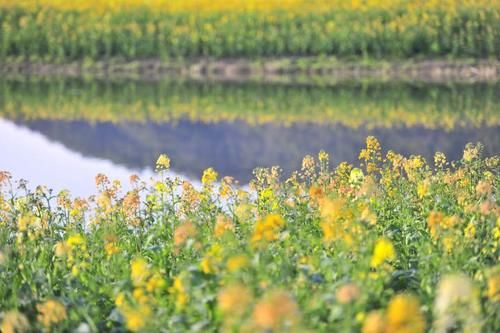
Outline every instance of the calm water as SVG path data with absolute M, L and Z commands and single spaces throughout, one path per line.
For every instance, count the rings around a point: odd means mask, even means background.
M 33 185 L 44 184 L 56 189 L 70 188 L 74 195 L 88 195 L 94 192 L 93 178 L 98 171 L 124 181 L 132 172 L 148 178 L 158 154 L 165 152 L 172 158 L 172 173 L 197 180 L 204 169 L 212 165 L 220 174 L 233 176 L 244 183 L 250 180 L 254 167 L 280 165 L 286 173 L 299 168 L 303 155 L 317 153 L 321 148 L 329 152 L 334 163 L 346 160 L 354 163 L 367 135 L 377 135 L 385 149 L 392 149 L 404 154 L 421 154 L 430 159 L 436 150 L 443 151 L 451 158 L 460 158 L 465 143 L 481 141 L 486 145 L 486 155 L 500 154 L 500 106 L 499 84 L 424 84 L 393 82 L 347 82 L 329 85 L 243 83 L 219 83 L 184 81 L 143 82 L 135 81 L 38 80 L 23 78 L 0 81 L 0 170 L 9 170 L 17 178 L 24 178 Z

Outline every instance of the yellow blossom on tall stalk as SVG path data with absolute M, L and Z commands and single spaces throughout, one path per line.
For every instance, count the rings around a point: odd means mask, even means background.
M 136 258 L 134 258 L 130 263 L 130 272 L 132 281 L 135 287 L 136 286 L 140 286 L 145 284 L 151 273 L 150 272 L 149 266 L 147 262 L 144 258 L 140 257 Z
M 177 309 L 180 310 L 184 309 L 189 299 L 189 295 L 187 293 L 186 288 L 184 284 L 182 276 L 176 276 L 171 287 L 169 287 L 169 293 L 171 293 L 175 298 L 175 304 Z
M 193 239 L 197 234 L 197 230 L 195 225 L 190 221 L 187 221 L 178 226 L 174 231 L 174 245 L 178 247 L 179 247 L 185 244 L 189 239 Z
M 218 174 L 213 168 L 209 168 L 205 170 L 204 170 L 201 181 L 203 185 L 208 186 L 212 184 L 217 180 Z
M 5 333 L 24 333 L 29 331 L 30 327 L 29 322 L 25 315 L 20 312 L 16 310 L 11 310 L 3 313 L 3 318 L 0 324 L 0 332 Z
M 212 274 L 216 272 L 218 264 L 220 263 L 222 254 L 222 249 L 220 245 L 218 244 L 213 244 L 207 252 L 203 258 L 200 264 L 200 267 L 202 271 L 206 274 Z
M 333 199 L 325 198 L 319 201 L 319 208 L 322 220 L 329 221 L 335 221 L 342 218 L 348 218 L 352 217 L 352 212 L 348 209 L 347 204 L 347 200 L 343 198 L 339 198 Z
M 417 298 L 411 295 L 401 294 L 392 298 L 388 306 L 387 313 L 387 322 L 386 333 L 421 333 L 425 332 L 425 320 L 420 308 L 420 304 Z
M 36 306 L 39 313 L 37 317 L 38 320 L 45 328 L 50 329 L 54 325 L 55 325 L 67 319 L 66 307 L 60 302 L 56 300 L 51 299 L 39 304 Z
M 253 219 L 255 214 L 255 206 L 251 204 L 247 203 L 242 203 L 237 206 L 236 207 L 234 213 L 237 218 L 240 222 L 247 222 Z
M 482 150 L 482 146 L 478 144 L 475 145 L 470 143 L 466 145 L 466 146 L 463 153 L 463 160 L 466 162 L 471 162 L 479 157 L 480 157 Z
M 125 214 L 129 217 L 130 217 L 134 216 L 139 208 L 140 204 L 140 198 L 138 190 L 134 190 L 127 192 L 127 193 L 123 199 L 123 203 L 122 204 Z
M 122 292 L 120 292 L 116 295 L 115 300 L 115 306 L 116 304 L 117 308 L 121 308 L 125 305 L 126 301 L 126 297 L 124 293 Z
M 381 148 L 379 141 L 373 136 L 368 136 L 366 140 L 366 148 L 361 150 L 359 157 L 360 160 L 364 160 L 368 174 L 372 173 L 378 170 L 378 163 L 382 161 Z
M 214 234 L 216 237 L 220 237 L 224 235 L 225 233 L 229 232 L 229 233 L 234 231 L 234 225 L 233 223 L 227 216 L 223 215 L 218 215 L 214 226 Z
M 170 167 L 170 158 L 165 154 L 161 154 L 158 158 L 156 162 L 156 171 L 168 170 Z
M 417 195 L 419 199 L 421 199 L 425 197 L 428 193 L 429 192 L 430 182 L 427 178 L 426 180 L 419 182 L 417 186 Z
M 89 257 L 87 250 L 87 242 L 85 238 L 82 234 L 72 234 L 67 238 L 65 242 L 61 242 L 57 243 L 54 249 L 55 253 L 57 257 L 66 257 L 67 261 L 67 266 L 72 269 L 70 270 L 74 276 L 78 276 L 81 269 L 86 267 L 88 264 L 81 259 Z
M 35 230 L 40 231 L 48 226 L 48 220 L 47 216 L 37 216 L 30 212 L 26 212 L 21 215 L 17 220 L 18 230 L 21 232 L 25 232 L 29 230 Z M 27 234 L 32 237 L 36 234 L 30 232 Z
M 396 253 L 392 242 L 384 238 L 383 238 L 376 241 L 371 260 L 371 266 L 376 268 L 380 266 L 384 263 L 388 261 L 392 261 L 396 259 Z
M 474 223 L 472 222 L 470 222 L 467 226 L 464 231 L 464 236 L 468 239 L 474 239 L 474 238 L 476 234 L 476 227 Z
M 426 163 L 425 159 L 421 156 L 411 156 L 410 158 L 405 160 L 403 164 L 403 167 L 409 179 L 413 181 L 416 179 L 418 172 L 422 170 L 426 164 Z
M 71 249 L 67 244 L 66 242 L 60 241 L 61 242 L 57 242 L 54 246 L 54 253 L 56 257 L 63 257 L 67 255 Z
M 452 236 L 449 233 L 460 222 L 457 216 L 446 216 L 440 212 L 432 211 L 429 215 L 427 221 L 431 237 L 436 240 L 440 238 L 440 236 L 446 235 L 448 233 L 448 236 Z
M 309 189 L 309 196 L 312 202 L 315 202 L 323 197 L 324 192 L 321 187 L 316 186 L 312 185 Z
M 445 167 L 447 163 L 446 156 L 444 153 L 440 152 L 436 152 L 434 156 L 434 164 L 436 167 L 441 169 Z

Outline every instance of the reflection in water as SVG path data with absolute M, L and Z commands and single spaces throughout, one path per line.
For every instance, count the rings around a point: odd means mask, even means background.
M 9 170 L 16 180 L 23 179 L 28 180 L 31 188 L 39 184 L 45 184 L 56 191 L 67 189 L 75 196 L 87 196 L 95 193 L 96 189 L 94 178 L 97 173 L 104 173 L 121 181 L 126 191 L 128 184 L 128 177 L 132 174 L 132 170 L 115 164 L 107 159 L 95 158 L 89 155 L 85 156 L 79 152 L 70 150 L 62 144 L 51 141 L 41 134 L 10 122 L 0 119 L 0 170 Z M 139 172 L 141 179 L 147 179 L 152 175 L 152 171 L 144 170 Z
M 486 145 L 486 155 L 500 153 L 500 124 L 498 84 L 461 84 L 457 85 L 359 82 L 350 82 L 327 86 L 318 86 L 248 83 L 237 84 L 181 81 L 141 82 L 88 81 L 73 79 L 49 80 L 11 79 L 0 81 L 0 118 L 6 119 L 3 123 L 16 128 L 10 136 L 0 132 L 0 142 L 3 146 L 0 169 L 8 166 L 34 182 L 40 179 L 35 171 L 30 172 L 20 166 L 33 151 L 40 156 L 30 170 L 46 164 L 52 167 L 41 179 L 52 187 L 62 179 L 71 187 L 78 177 L 64 178 L 65 173 L 88 176 L 83 169 L 96 173 L 102 171 L 118 176 L 133 170 L 150 172 L 158 154 L 166 152 L 171 157 L 174 171 L 191 178 L 198 178 L 205 168 L 212 166 L 223 175 L 233 176 L 243 182 L 249 181 L 254 167 L 280 165 L 286 173 L 299 168 L 303 155 L 317 153 L 321 148 L 329 152 L 334 164 L 344 160 L 355 162 L 367 135 L 377 135 L 385 149 L 392 149 L 405 154 L 420 154 L 430 159 L 437 150 L 445 152 L 451 159 L 460 158 L 465 143 L 481 141 Z M 46 155 L 45 160 L 41 152 L 52 151 L 46 144 L 47 138 L 64 146 L 66 152 L 80 153 L 80 163 L 70 154 Z M 103 160 L 114 162 L 110 168 L 95 162 Z M 44 136 L 20 130 L 20 126 L 29 129 Z
M 36 81 L 27 79 L 0 81 L 0 112 L 6 118 L 19 119 L 85 120 L 90 122 L 121 121 L 143 122 L 148 121 L 162 123 L 187 119 L 209 123 L 240 120 L 250 124 L 277 123 L 288 124 L 297 123 L 340 124 L 354 128 L 359 126 L 378 127 L 407 126 L 420 126 L 428 128 L 451 128 L 469 126 L 500 126 L 500 95 L 496 94 L 500 84 L 431 84 L 387 82 L 345 82 L 329 86 L 314 86 L 256 83 L 241 83 L 235 84 L 185 81 L 162 81 L 158 82 L 58 80 L 52 81 Z
M 405 127 L 372 129 L 360 128 L 354 129 L 340 125 L 295 124 L 291 126 L 268 124 L 260 126 L 250 126 L 243 122 L 207 124 L 197 122 L 183 121 L 176 124 L 134 123 L 101 123 L 91 124 L 82 121 L 64 122 L 39 120 L 19 123 L 43 134 L 52 140 L 60 142 L 72 150 L 87 156 L 107 159 L 134 169 L 152 168 L 158 155 L 165 152 L 171 157 L 173 169 L 192 178 L 198 178 L 204 169 L 211 166 L 223 175 L 230 175 L 243 182 L 250 180 L 254 167 L 279 165 L 287 172 L 299 169 L 302 158 L 307 154 L 314 154 L 323 149 L 330 153 L 334 164 L 344 160 L 355 162 L 367 135 L 375 135 L 381 142 L 384 149 L 392 149 L 398 152 L 408 154 L 420 154 L 430 159 L 437 149 L 453 159 L 460 158 L 466 142 L 486 142 L 486 154 L 491 155 L 500 152 L 500 127 L 460 128 L 449 132 L 418 127 L 412 128 Z

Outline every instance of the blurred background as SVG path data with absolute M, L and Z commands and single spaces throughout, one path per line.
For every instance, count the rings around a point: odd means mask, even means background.
M 498 77 L 500 46 L 500 3 L 483 0 L 414 1 L 394 0 L 389 1 L 291 0 L 287 1 L 123 0 L 112 1 L 0 0 L 0 170 L 9 170 L 15 178 L 25 178 L 31 185 L 44 184 L 57 190 L 67 188 L 77 195 L 90 195 L 94 190 L 93 177 L 101 171 L 113 178 L 126 179 L 132 172 L 149 178 L 158 154 L 167 153 L 172 160 L 172 173 L 193 180 L 199 179 L 204 168 L 213 167 L 222 175 L 232 176 L 244 184 L 248 182 L 255 167 L 281 166 L 285 175 L 300 168 L 303 156 L 325 150 L 331 155 L 333 165 L 344 160 L 354 164 L 367 135 L 376 135 L 384 149 L 406 154 L 419 154 L 431 161 L 435 151 L 442 151 L 451 159 L 460 158 L 466 142 L 483 142 L 487 156 L 500 153 L 500 99 Z

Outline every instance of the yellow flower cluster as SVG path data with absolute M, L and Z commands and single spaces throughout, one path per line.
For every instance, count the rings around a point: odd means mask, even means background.
M 253 313 L 253 318 L 256 325 L 259 329 L 264 330 L 280 331 L 281 330 L 291 330 L 298 323 L 300 318 L 297 304 L 289 294 L 281 290 L 277 290 L 269 293 L 262 298 L 255 306 Z
M 23 333 L 28 332 L 30 327 L 29 322 L 25 315 L 20 312 L 15 310 L 11 310 L 4 313 L 3 318 L 0 324 L 0 332 L 5 333 Z
M 130 276 L 134 288 L 132 292 L 132 296 L 133 302 L 128 301 L 126 295 L 122 292 L 118 293 L 115 300 L 116 305 L 125 318 L 127 328 L 134 332 L 139 331 L 147 327 L 149 318 L 153 315 L 153 307 L 156 302 L 155 295 L 167 290 L 166 289 L 166 282 L 159 272 L 152 269 L 145 259 L 141 257 L 136 257 L 130 263 Z
M 383 238 L 376 241 L 371 260 L 371 266 L 376 268 L 388 261 L 396 260 L 396 255 L 393 244 L 388 240 Z
M 43 303 L 37 305 L 37 309 L 39 313 L 38 318 L 37 316 L 38 321 L 42 323 L 45 328 L 49 329 L 53 326 L 65 320 L 67 316 L 66 309 L 64 305 L 58 301 L 52 299 L 46 301 Z
M 389 304 L 385 316 L 382 311 L 378 310 L 370 312 L 364 321 L 362 329 L 362 333 L 421 333 L 425 332 L 425 320 L 420 308 L 420 304 L 417 298 L 408 294 L 401 294 L 393 297 Z
M 276 214 L 268 214 L 265 218 L 260 220 L 256 222 L 254 232 L 251 239 L 251 243 L 257 244 L 261 242 L 269 242 L 277 240 L 279 236 L 280 230 L 285 226 L 285 221 L 280 215 Z

